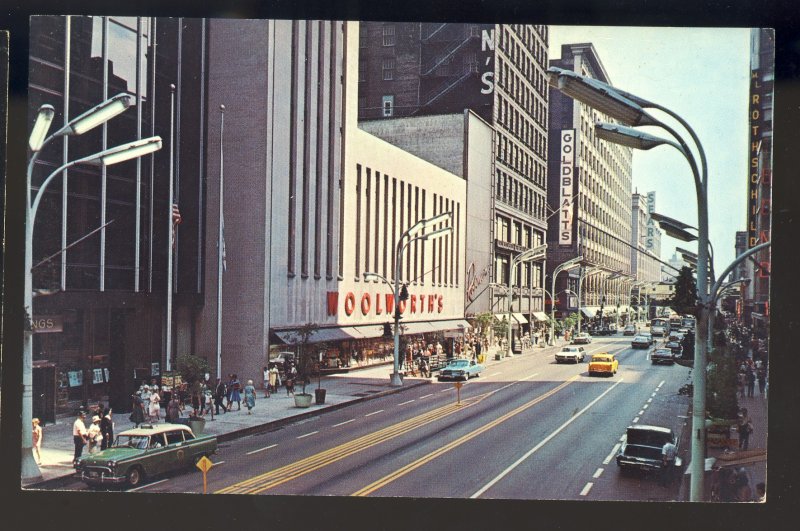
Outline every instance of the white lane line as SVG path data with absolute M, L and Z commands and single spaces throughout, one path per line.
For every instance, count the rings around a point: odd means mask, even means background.
M 295 438 L 299 439 L 303 438 L 319 433 L 319 431 L 314 431 L 297 437 Z
M 649 404 L 646 404 L 642 406 L 643 410 L 648 408 L 649 406 Z
M 382 412 L 385 410 L 381 409 L 383 410 L 379 410 L 363 415 L 366 417 L 368 417 Z
M 502 479 L 529 457 L 541 448 L 600 400 L 607 394 L 624 381 L 621 377 L 618 381 L 602 393 L 586 406 L 535 446 L 488 483 L 471 496 L 469 498 L 477 498 Z
M 655 397 L 656 396 L 656 392 L 653 392 L 651 395 L 651 397 Z
M 167 479 L 164 479 L 138 487 L 132 489 L 128 489 L 128 492 L 138 491 L 138 490 L 153 486 L 158 484 L 161 483 L 168 481 Z
M 331 427 L 336 427 L 350 423 L 355 421 L 357 419 L 351 419 L 337 424 L 335 424 Z
M 657 389 L 660 389 L 665 382 L 665 381 L 662 380 L 659 384 L 658 383 Z
M 599 467 L 593 475 L 593 478 L 598 479 L 605 469 Z
M 503 374 L 503 372 L 497 372 L 486 375 L 488 377 L 490 377 L 495 376 Z
M 411 399 L 411 400 L 406 401 L 399 404 L 397 405 L 400 406 L 405 405 L 411 403 L 415 401 L 415 399 Z
M 216 466 L 220 465 L 225 463 L 227 461 L 220 461 L 218 462 L 214 462 L 213 465 Z
M 634 418 L 632 422 L 635 423 L 637 423 L 639 421 L 639 417 L 638 416 Z
M 586 496 L 592 488 L 593 484 L 592 482 L 588 482 L 581 492 L 580 493 L 581 496 Z
M 525 381 L 530 379 L 538 375 L 540 373 L 535 373 L 522 379 L 519 381 Z
M 643 415 L 644 411 L 644 409 L 643 409 L 639 411 L 638 414 L 639 416 Z
M 438 392 L 440 393 L 449 392 L 453 390 L 454 388 L 449 387 L 440 391 Z
M 652 402 L 652 398 L 648 398 L 647 402 L 648 404 Z
M 612 449 L 612 450 L 608 455 L 603 461 L 603 465 L 608 465 L 617 453 L 621 445 L 620 443 L 616 443 Z
M 277 444 L 274 444 L 263 448 L 252 451 L 246 453 L 246 455 L 250 455 L 267 450 L 273 448 L 277 446 Z
M 420 399 L 425 398 L 432 396 L 433 396 L 433 393 L 429 394 L 427 394 L 423 396 L 420 397 Z

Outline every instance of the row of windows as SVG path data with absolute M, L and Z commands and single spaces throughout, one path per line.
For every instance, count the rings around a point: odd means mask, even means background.
M 531 78 L 531 73 L 534 69 L 530 63 L 535 61 L 540 67 L 546 65 L 548 57 L 547 45 L 543 44 L 547 41 L 545 26 L 536 26 L 513 24 L 511 25 L 502 25 L 499 35 L 499 48 L 510 57 L 515 64 L 523 65 L 522 69 L 527 78 Z M 543 36 L 537 38 L 536 32 Z M 538 28 L 545 28 L 544 31 L 539 31 Z
M 498 131 L 496 138 L 496 157 L 506 167 L 514 170 L 523 177 L 543 189 L 545 188 L 546 172 L 546 166 L 542 160 L 533 156 L 522 146 L 517 143 L 511 138 Z
M 543 268 L 541 263 L 535 262 L 524 262 L 516 266 L 513 287 L 530 288 L 537 288 L 542 287 L 543 280 L 542 277 Z M 495 257 L 495 262 L 494 281 L 505 286 L 508 285 L 510 273 L 510 255 L 501 253 L 497 253 Z
M 513 97 L 514 101 L 545 128 L 547 121 L 546 105 L 549 93 L 545 90 L 546 84 L 544 77 L 539 71 L 533 79 L 534 84 L 529 83 L 530 78 L 519 75 L 516 71 L 513 64 L 503 60 L 502 56 L 497 56 L 497 85 Z
M 495 195 L 498 200 L 523 212 L 526 214 L 542 220 L 546 218 L 546 212 L 547 204 L 545 196 L 524 182 L 506 173 L 497 168 L 496 176 L 496 190 Z
M 543 234 L 530 226 L 518 220 L 513 220 L 508 217 L 501 215 L 497 215 L 495 222 L 495 238 L 499 241 L 520 245 L 526 248 L 532 248 L 541 245 L 543 241 Z
M 532 118 L 530 115 L 519 111 L 512 101 L 498 95 L 497 102 L 497 123 L 503 126 L 508 132 L 519 140 L 543 160 L 547 157 L 547 136 Z M 543 123 L 541 127 L 547 127 Z
M 420 220 L 446 212 L 452 212 L 452 233 L 429 243 L 417 241 L 406 247 L 401 259 L 399 281 L 406 282 L 458 287 L 460 282 L 460 255 L 462 251 L 459 247 L 461 223 L 461 204 L 457 201 L 416 186 L 357 163 L 356 172 L 355 238 L 354 268 L 356 279 L 360 279 L 365 271 L 377 273 L 394 282 L 396 265 L 395 243 L 403 232 Z M 432 231 L 443 227 L 433 226 Z

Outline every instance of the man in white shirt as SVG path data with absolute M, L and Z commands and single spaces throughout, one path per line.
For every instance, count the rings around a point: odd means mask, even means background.
M 661 477 L 662 481 L 662 486 L 669 486 L 672 481 L 672 477 L 677 449 L 676 445 L 670 441 L 667 441 L 662 448 L 662 473 Z
M 100 428 L 100 416 L 96 415 L 92 419 L 92 423 L 87 431 L 88 443 L 88 449 L 89 453 L 96 453 L 102 441 L 103 437 Z
M 83 449 L 88 437 L 87 429 L 84 423 L 85 415 L 84 411 L 79 411 L 78 416 L 73 425 L 74 455 L 73 464 L 76 464 L 78 459 L 81 457 Z

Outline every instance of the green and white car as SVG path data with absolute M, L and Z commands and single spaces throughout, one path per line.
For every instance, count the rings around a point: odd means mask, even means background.
M 82 456 L 76 465 L 76 476 L 90 486 L 127 484 L 132 487 L 138 486 L 146 477 L 151 477 L 193 465 L 201 458 L 216 453 L 217 447 L 217 438 L 213 435 L 195 435 L 187 425 L 166 423 L 155 425 L 145 425 L 121 432 L 116 438 L 112 446 L 100 452 Z

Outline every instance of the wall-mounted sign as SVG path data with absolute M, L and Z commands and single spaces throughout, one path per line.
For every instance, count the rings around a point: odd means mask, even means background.
M 152 363 L 151 364 L 151 376 L 155 377 L 160 375 L 160 363 L 158 362 L 154 362 Z
M 70 387 L 80 387 L 83 383 L 83 372 L 79 370 L 80 371 L 68 371 L 68 378 Z
M 32 320 L 33 333 L 48 333 L 63 332 L 63 315 L 43 315 L 41 316 L 34 316 Z
M 656 229 L 656 225 L 652 218 L 648 215 L 647 222 L 645 245 L 647 250 L 654 251 L 655 246 L 654 239 Z M 647 192 L 646 201 L 648 214 L 651 214 L 655 212 L 656 196 L 656 191 Z
M 760 82 L 760 70 L 756 69 L 751 71 L 750 103 L 749 107 L 750 131 L 749 140 L 750 140 L 748 168 L 748 212 L 747 216 L 748 228 L 748 249 L 759 244 L 759 238 L 756 219 L 759 214 L 759 188 L 761 180 L 759 176 L 759 158 L 761 150 L 761 128 L 762 124 L 761 109 L 761 99 L 763 92 Z
M 560 246 L 572 246 L 573 218 L 573 201 L 574 179 L 575 157 L 575 129 L 561 130 L 560 158 L 559 162 L 560 168 L 559 174 L 560 194 L 558 241 Z
M 95 384 L 99 384 L 104 382 L 103 375 L 104 377 L 104 373 L 102 368 L 96 368 L 94 369 L 93 370 L 93 374 L 92 383 Z

